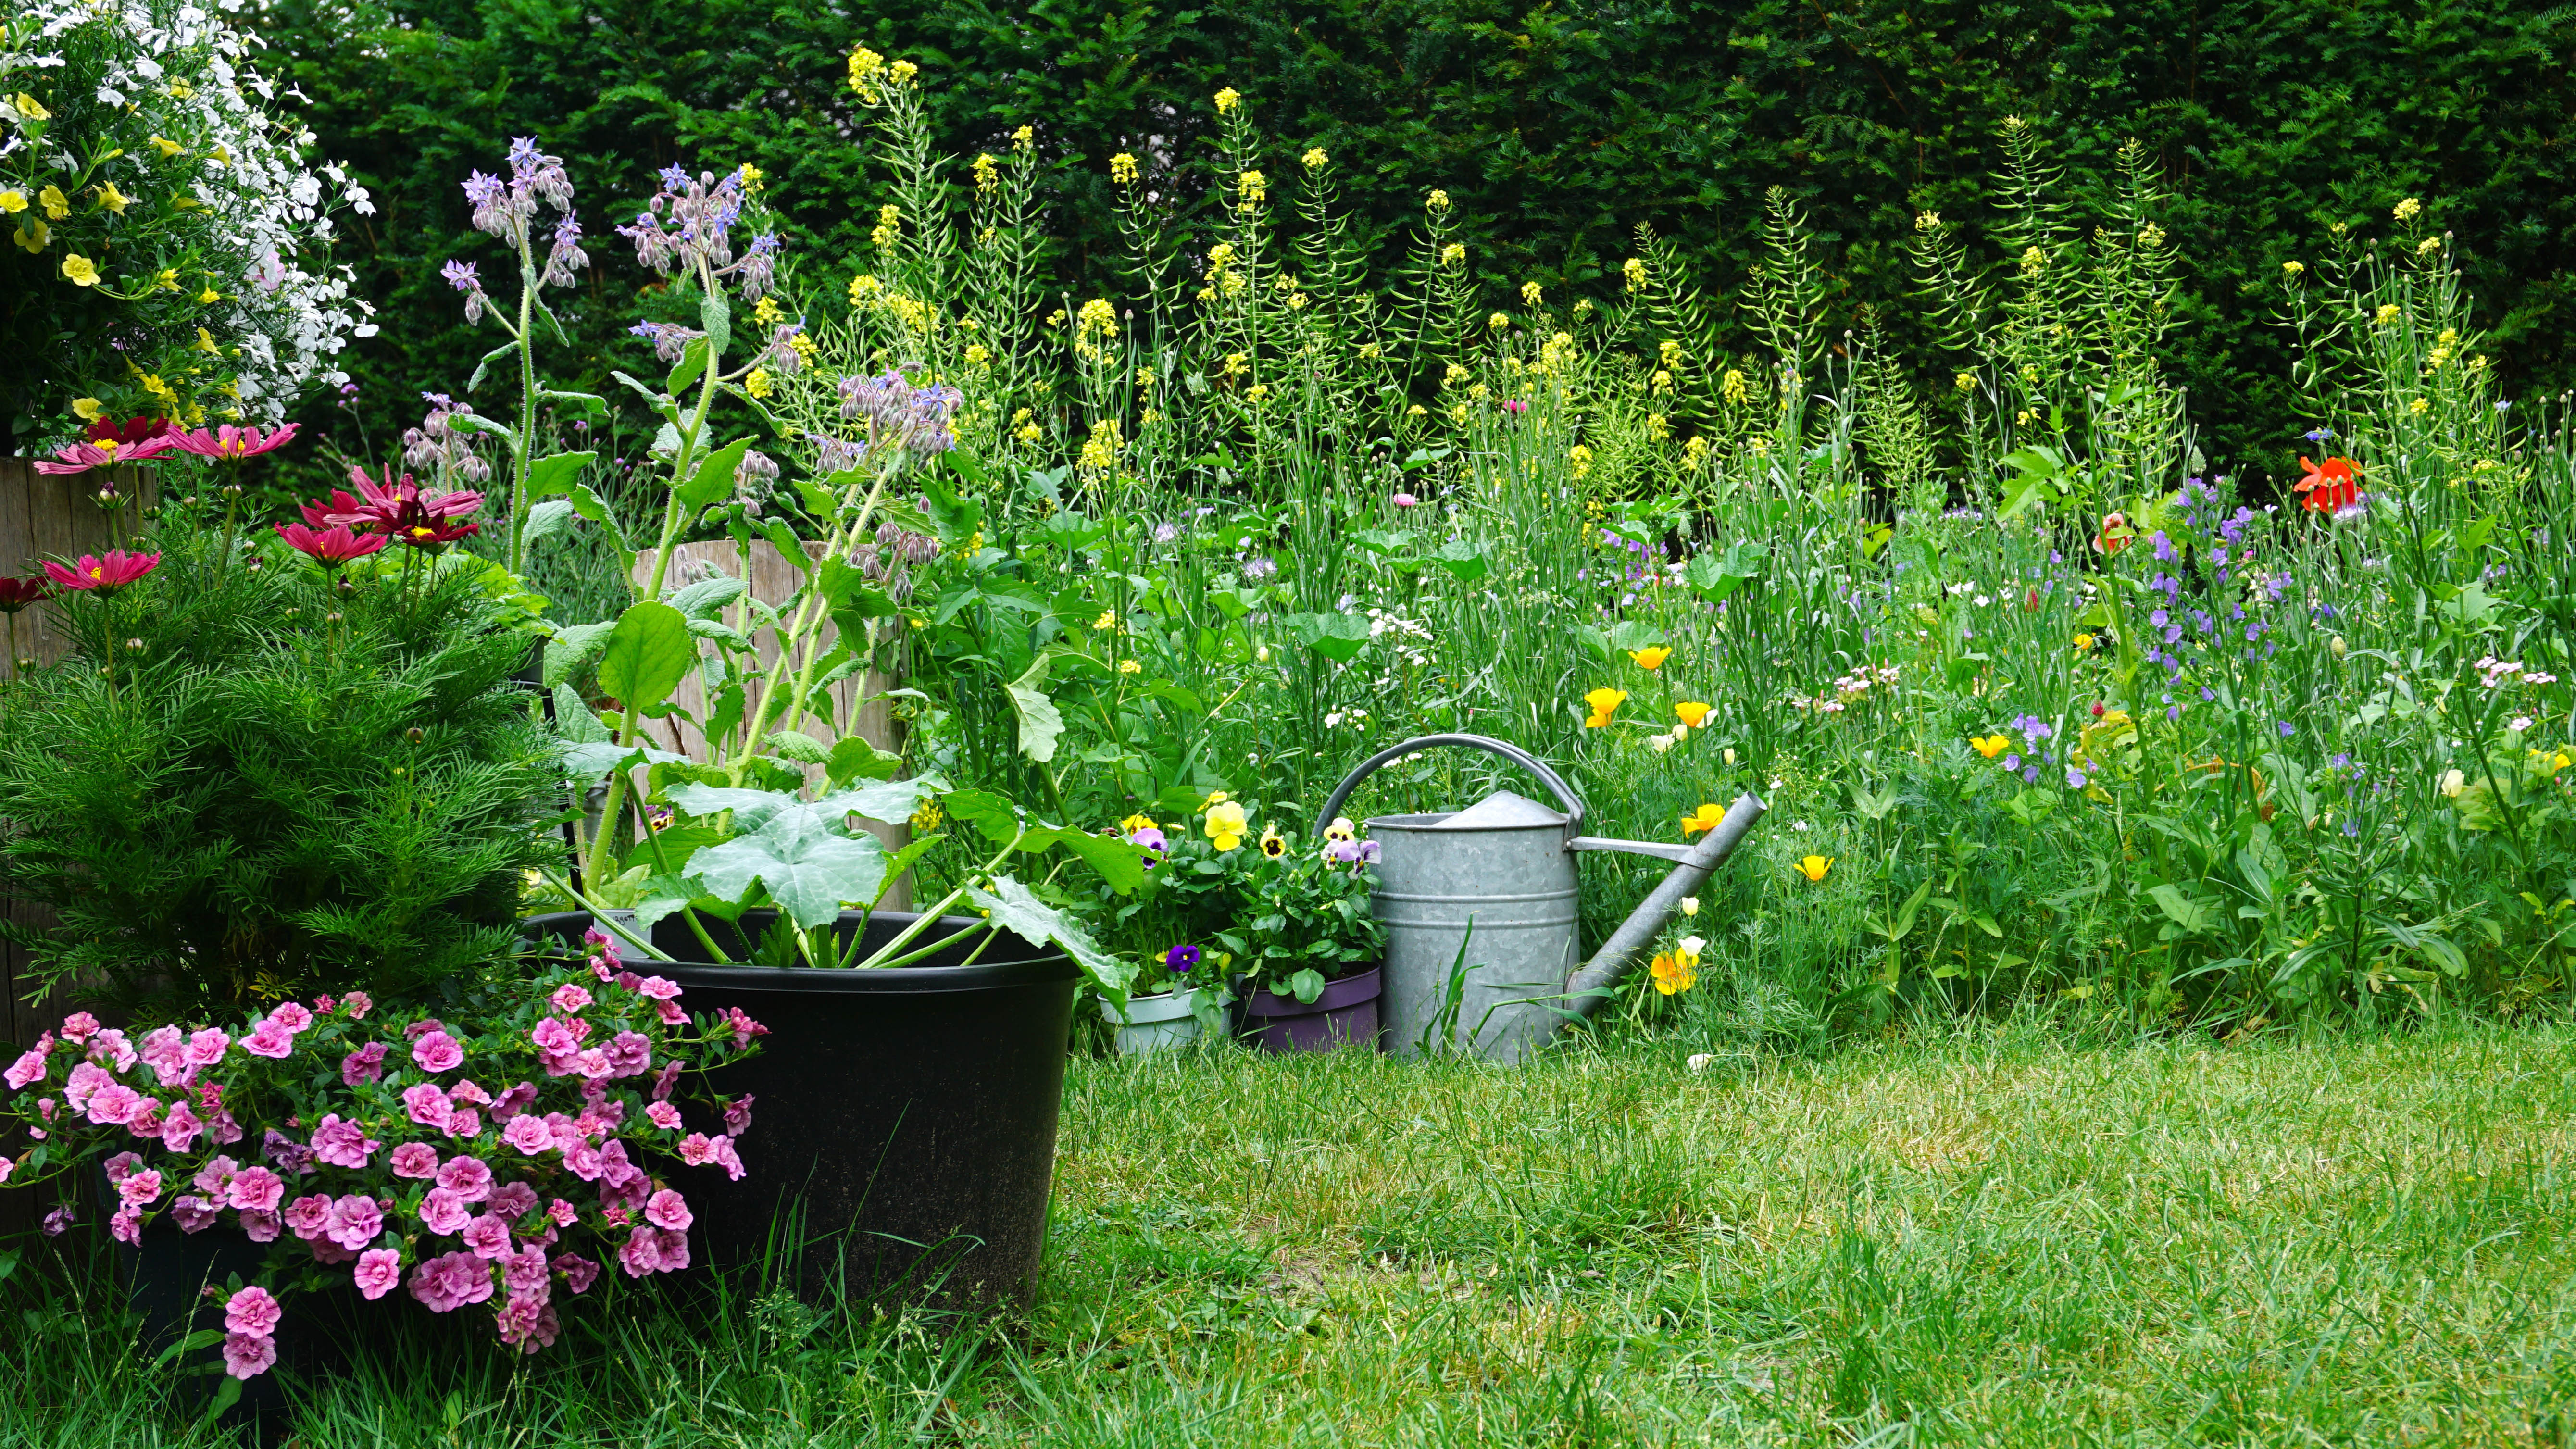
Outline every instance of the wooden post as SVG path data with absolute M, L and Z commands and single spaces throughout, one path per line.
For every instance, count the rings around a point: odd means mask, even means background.
M 801 575 L 769 541 L 755 540 L 747 551 L 730 539 L 676 545 L 664 587 L 675 590 L 709 567 L 748 582 L 747 597 L 775 607 L 795 594 Z M 823 725 L 819 741 L 827 747 L 837 739 L 855 734 L 883 752 L 900 753 L 904 731 L 883 694 L 899 684 L 893 677 L 872 670 L 844 678 L 829 688 L 830 718 L 806 717 L 805 723 Z M 712 759 L 708 744 L 698 727 L 676 716 L 642 722 L 649 744 L 696 760 Z M 673 693 L 672 702 L 693 717 L 704 718 L 708 706 L 703 670 L 693 670 Z M 909 825 L 864 821 L 864 825 L 892 853 L 910 842 Z M 887 909 L 908 910 L 912 902 L 909 873 L 884 898 Z M 762 666 L 774 665 L 779 652 L 774 631 L 760 631 L 755 636 Z M 725 621 L 747 633 L 755 632 L 749 609 L 739 602 L 725 610 Z M 818 654 L 828 652 L 838 642 L 837 628 L 827 619 L 819 625 Z M 639 557 L 633 579 L 639 586 L 649 580 L 656 555 L 648 550 Z M 746 716 L 757 712 L 761 690 L 756 683 L 747 690 Z M 702 658 L 713 658 L 713 645 L 702 647 Z M 808 543 L 808 551 L 819 553 L 822 544 Z
M 112 474 L 49 475 L 36 472 L 27 460 L 0 458 L 0 571 L 19 576 L 40 572 L 43 557 L 69 558 L 135 546 L 142 513 L 156 495 L 152 478 L 128 467 Z M 58 994 L 27 1000 L 34 988 L 24 954 L 14 943 L 0 941 L 0 1047 L 11 1061 L 43 1031 L 58 1025 L 69 1006 Z M 0 659 L 0 689 L 16 678 L 18 655 L 46 665 L 60 658 L 70 644 L 60 625 L 59 603 L 47 600 L 16 615 L 16 649 Z M 27 1194 L 0 1190 L 0 1238 L 33 1226 L 36 1205 Z M 51 910 L 40 903 L 0 896 L 0 913 L 18 925 L 42 930 L 56 924 Z M 126 502 L 113 513 L 98 506 L 97 490 L 107 476 L 113 476 Z M 13 1155 L 25 1144 L 0 1144 L 0 1154 Z

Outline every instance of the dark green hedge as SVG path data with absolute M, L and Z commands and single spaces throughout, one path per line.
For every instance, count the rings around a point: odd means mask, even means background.
M 457 387 L 484 338 L 466 336 L 434 268 L 446 257 L 495 255 L 467 230 L 459 180 L 522 133 L 569 157 L 595 235 L 639 201 L 650 165 L 755 162 L 833 269 L 857 253 L 877 182 L 845 141 L 857 119 L 841 77 L 854 41 L 919 62 L 950 148 L 1001 150 L 1008 129 L 1033 122 L 1049 162 L 1060 275 L 1079 293 L 1103 289 L 1108 154 L 1121 149 L 1204 159 L 1221 84 L 1251 96 L 1279 143 L 1276 176 L 1309 144 L 1329 148 L 1368 221 L 1394 235 L 1432 186 L 1446 187 L 1468 219 L 1476 264 L 1499 291 L 1527 280 L 1606 291 L 1640 220 L 1682 240 L 1711 284 L 1732 290 L 1753 260 L 1766 188 L 1781 184 L 1808 203 L 1833 256 L 1838 328 L 1868 305 L 1904 336 L 1912 278 L 1903 246 L 1917 208 L 1979 222 L 2003 117 L 2026 116 L 2055 137 L 2078 199 L 2108 189 L 2115 147 L 2132 135 L 2150 143 L 2177 198 L 2163 224 L 2182 249 L 2187 292 L 2174 360 L 2215 457 L 2275 472 L 2301 429 L 2286 404 L 2284 338 L 2270 320 L 2282 260 L 2313 255 L 2330 220 L 2383 229 L 2393 201 L 2421 194 L 2435 222 L 2454 230 L 2514 391 L 2565 387 L 2576 372 L 2570 135 L 2576 135 L 2576 11 L 2527 3 L 2466 7 L 2389 0 L 2091 5 L 2004 0 L 1825 0 L 1505 7 L 1480 0 L 1213 0 L 1197 9 L 1097 0 L 806 3 L 802 0 L 449 0 L 393 7 L 287 0 L 265 12 L 277 63 L 308 93 L 325 148 L 354 162 L 384 208 L 349 249 L 387 325 L 351 368 L 367 386 L 355 410 L 380 448 L 423 388 Z M 623 335 L 645 279 L 609 242 L 588 283 L 578 331 L 585 370 L 642 355 Z

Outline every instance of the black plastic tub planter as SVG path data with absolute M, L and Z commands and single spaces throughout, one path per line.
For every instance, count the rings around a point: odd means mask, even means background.
M 1056 946 L 1038 947 L 964 917 L 944 917 L 932 930 L 973 937 L 914 966 L 872 969 L 786 969 L 718 964 L 677 916 L 656 923 L 649 939 L 671 962 L 653 962 L 625 946 L 627 968 L 676 980 L 692 1013 L 739 1008 L 771 1029 L 757 1056 L 726 1068 L 717 1084 L 728 1096 L 752 1095 L 753 1126 L 743 1139 L 744 1179 L 691 1188 L 696 1248 L 717 1265 L 800 1252 L 807 1289 L 829 1284 L 835 1266 L 853 1301 L 926 1294 L 961 1308 L 1028 1301 L 1042 1263 L 1059 1107 L 1079 968 Z M 860 958 L 913 925 L 917 915 L 844 913 L 838 930 L 844 947 L 865 922 Z M 748 911 L 739 925 L 701 918 L 723 953 L 745 959 L 776 916 Z M 578 946 L 588 913 L 558 913 L 528 919 L 528 933 Z

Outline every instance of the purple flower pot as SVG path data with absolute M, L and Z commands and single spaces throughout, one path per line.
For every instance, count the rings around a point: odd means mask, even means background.
M 1372 968 L 1362 973 L 1328 982 L 1312 1004 L 1262 989 L 1254 989 L 1245 1005 L 1246 1033 L 1257 1033 L 1263 1050 L 1281 1053 L 1324 1051 L 1359 1044 L 1373 1050 L 1378 1048 L 1381 969 Z

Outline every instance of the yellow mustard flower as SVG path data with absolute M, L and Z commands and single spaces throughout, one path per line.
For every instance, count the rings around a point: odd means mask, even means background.
M 1588 691 L 1583 698 L 1591 712 L 1584 722 L 1584 728 L 1603 728 L 1610 723 L 1613 715 L 1628 696 L 1625 691 L 1604 687 Z
M 1322 168 L 1328 164 L 1329 160 L 1327 153 L 1321 148 L 1310 148 L 1301 158 L 1301 164 L 1310 171 Z
M 1628 258 L 1623 265 L 1623 273 L 1626 289 L 1630 291 L 1642 290 L 1646 282 L 1647 268 L 1642 259 Z
M 1640 650 L 1627 651 L 1632 661 L 1637 667 L 1651 672 L 1657 670 L 1670 656 L 1673 650 L 1659 643 Z
M 1117 617 L 1114 610 L 1104 609 L 1102 613 L 1093 621 L 1092 626 L 1095 630 L 1106 631 L 1113 630 L 1117 624 Z
M 1117 671 L 1123 675 L 1134 675 L 1140 673 L 1142 669 L 1141 663 L 1132 657 L 1120 660 Z
M 1228 86 L 1219 90 L 1214 97 L 1216 108 L 1221 115 L 1230 113 L 1241 101 L 1241 94 Z
M 749 396 L 755 399 L 765 399 L 772 395 L 773 389 L 772 379 L 764 369 L 753 369 L 744 379 L 744 389 Z
M 1110 163 L 1110 172 L 1113 182 L 1121 185 L 1132 184 L 1137 180 L 1139 172 L 1138 164 L 1131 153 L 1121 152 L 1112 156 Z

